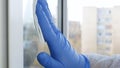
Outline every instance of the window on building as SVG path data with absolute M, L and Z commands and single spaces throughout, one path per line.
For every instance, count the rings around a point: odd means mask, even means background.
M 64 9 L 63 7 L 65 7 L 66 3 L 65 4 L 65 5 L 59 3 L 60 0 L 47 0 L 49 5 L 49 7 L 52 13 L 53 18 L 57 27 L 61 27 L 61 29 L 63 32 L 64 33 L 66 29 L 63 28 L 64 24 L 66 23 L 69 25 L 65 25 L 65 27 L 69 26 L 68 33 L 68 40 L 69 40 L 71 44 L 78 53 L 95 53 L 111 55 L 114 54 L 120 54 L 120 40 L 119 42 L 120 36 L 120 12 L 120 0 L 75 0 L 61 0 L 62 3 L 63 2 L 67 2 L 67 8 Z M 42 51 L 46 51 L 48 52 L 47 46 L 39 42 L 38 33 L 35 28 L 34 23 L 32 6 L 33 2 L 33 0 L 23 0 L 23 2 L 21 0 L 18 1 L 14 0 L 10 0 L 8 6 L 9 4 L 9 10 L 8 14 L 9 22 L 8 27 L 9 25 L 9 32 L 8 36 L 9 36 L 8 40 L 9 44 L 8 50 L 9 56 L 8 58 L 9 62 L 9 67 L 12 68 L 21 68 L 23 67 L 22 64 L 24 61 L 24 68 L 26 67 L 35 68 L 41 68 L 41 67 L 36 60 L 36 57 L 38 53 Z M 24 48 L 24 55 L 23 54 L 22 49 L 23 49 L 22 45 L 25 47 Z M 65 21 L 62 21 L 62 15 L 63 16 Z M 23 8 L 23 15 L 22 14 L 22 8 Z M 14 6 L 17 4 L 19 6 Z M 22 32 L 22 27 L 23 29 L 23 34 Z M 23 6 L 24 7 L 22 7 L 22 2 L 23 4 Z M 23 40 L 23 44 L 22 43 L 22 39 Z M 59 10 L 58 12 L 57 9 L 59 9 Z M 106 12 L 107 10 L 107 13 L 103 13 Z M 25 57 L 24 58 L 23 60 L 23 56 Z M 67 11 L 64 10 L 68 9 L 67 10 Z M 61 6 L 58 5 L 60 4 Z M 62 7 L 62 10 L 60 10 L 61 9 Z M 61 18 L 61 19 L 57 19 L 60 18 Z M 24 22 L 23 24 L 21 23 Z M 62 22 L 62 27 L 61 25 Z M 104 42 L 104 46 L 103 44 Z

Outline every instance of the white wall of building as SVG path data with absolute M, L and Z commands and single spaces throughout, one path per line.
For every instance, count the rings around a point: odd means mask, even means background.
M 84 12 L 83 16 L 84 14 L 83 19 L 83 24 L 81 26 L 81 44 L 82 46 L 81 47 L 82 53 L 96 53 L 97 49 L 97 45 L 96 47 L 97 43 L 97 37 L 96 39 L 97 35 L 96 37 L 97 33 L 97 29 L 96 31 L 97 25 L 96 27 L 97 23 L 97 9 L 94 7 L 89 7 L 87 8 L 88 7 L 84 8 L 84 9 L 83 13 Z
M 114 7 L 112 11 L 112 16 L 113 22 L 112 24 L 113 28 L 113 54 L 120 54 L 120 7 Z

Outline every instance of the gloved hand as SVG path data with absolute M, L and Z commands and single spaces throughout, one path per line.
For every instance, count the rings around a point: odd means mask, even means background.
M 55 27 L 54 22 L 52 18 L 52 16 L 49 10 L 48 5 L 46 1 L 47 0 L 38 0 L 37 2 L 36 9 L 36 13 L 38 20 L 40 26 L 43 34 L 43 36 L 48 45 L 51 55 L 46 54 L 48 53 L 43 52 L 39 54 L 37 58 L 38 58 L 39 63 L 45 67 L 46 68 L 90 68 L 90 65 L 88 59 L 83 55 L 82 54 L 78 55 L 71 46 L 70 44 L 67 40 L 57 28 Z

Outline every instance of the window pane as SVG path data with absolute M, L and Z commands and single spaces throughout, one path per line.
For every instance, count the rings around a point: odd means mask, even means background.
M 68 13 L 69 31 L 69 40 L 70 42 L 76 50 L 77 52 L 82 53 L 96 53 L 108 55 L 117 54 L 119 54 L 120 52 L 119 47 L 120 49 L 120 42 L 116 41 L 116 40 L 120 39 L 120 26 L 119 28 L 120 24 L 117 22 L 120 22 L 119 17 L 120 19 L 120 12 L 119 14 L 120 8 L 120 1 L 118 0 L 85 0 L 68 0 Z
M 33 12 L 33 0 L 24 0 L 23 3 L 24 1 L 23 8 L 24 12 L 23 10 L 24 13 L 23 14 L 24 18 L 23 16 L 24 20 L 24 24 L 23 26 L 24 34 L 23 33 L 24 40 L 24 68 L 42 68 L 42 66 L 40 66 L 36 59 L 38 53 L 42 52 L 43 51 L 49 52 L 48 48 L 46 47 L 48 46 L 40 42 L 40 38 L 38 37 L 39 35 L 40 34 L 36 31 L 34 23 Z M 58 6 L 57 1 L 59 0 L 47 0 L 48 2 L 49 7 L 51 12 L 52 12 L 52 15 L 56 25 L 57 25 L 57 4 Z
M 81 24 L 80 26 L 82 19 L 81 20 L 82 16 L 82 8 L 80 4 L 80 1 L 78 0 L 68 0 L 68 17 L 69 31 L 69 40 L 71 44 L 74 48 L 76 51 L 80 53 L 81 51 Z M 79 9 L 78 7 L 79 5 Z

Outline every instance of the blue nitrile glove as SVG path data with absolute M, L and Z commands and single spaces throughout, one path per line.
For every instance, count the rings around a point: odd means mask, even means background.
M 48 5 L 46 1 L 47 0 L 38 0 L 37 2 L 36 9 L 36 13 L 39 23 L 40 26 L 45 40 L 47 42 L 51 55 L 48 55 L 48 54 L 44 52 L 39 54 L 37 58 L 38 58 L 39 63 L 45 67 L 46 68 L 90 68 L 90 65 L 88 60 L 84 55 L 80 54 L 80 55 L 76 53 L 74 49 L 73 49 L 68 41 L 59 30 L 55 27 L 54 22 L 52 18 L 52 16 L 49 10 Z

